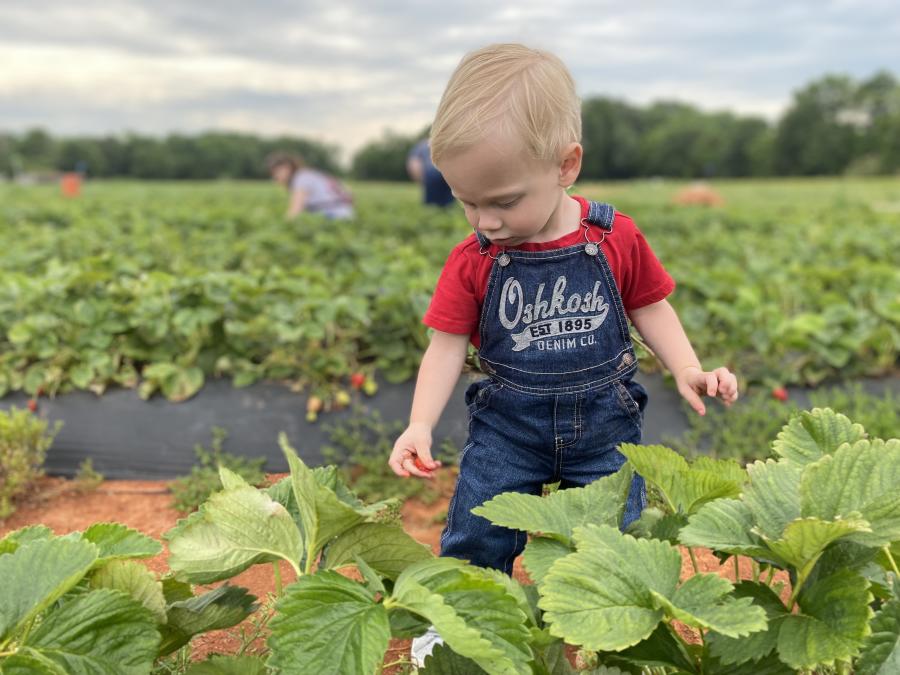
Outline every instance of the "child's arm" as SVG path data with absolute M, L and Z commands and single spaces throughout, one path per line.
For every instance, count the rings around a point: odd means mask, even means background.
M 736 376 L 723 366 L 712 371 L 704 371 L 674 310 L 666 299 L 628 312 L 631 320 L 642 337 L 675 378 L 679 392 L 700 415 L 705 415 L 705 407 L 699 395 L 718 396 L 726 406 L 731 405 L 738 397 Z
M 469 336 L 444 332 L 435 330 L 424 355 L 419 370 L 413 401 L 409 425 L 395 443 L 388 463 L 397 475 L 407 477 L 411 474 L 416 476 L 430 478 L 432 470 L 441 465 L 431 457 L 432 432 L 457 382 L 466 358 Z M 427 470 L 422 470 L 414 464 L 416 456 Z

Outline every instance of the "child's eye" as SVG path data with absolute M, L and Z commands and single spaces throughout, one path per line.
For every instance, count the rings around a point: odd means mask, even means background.
M 520 197 L 506 203 L 498 204 L 498 207 L 504 209 L 508 209 L 513 207 L 520 201 Z

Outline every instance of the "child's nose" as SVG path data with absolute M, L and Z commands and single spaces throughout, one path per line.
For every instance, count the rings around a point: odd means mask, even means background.
M 502 224 L 499 218 L 486 213 L 480 213 L 478 221 L 478 228 L 483 231 L 494 231 L 500 228 Z

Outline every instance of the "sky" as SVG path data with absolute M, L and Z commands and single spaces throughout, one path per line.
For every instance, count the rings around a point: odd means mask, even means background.
M 0 0 L 0 130 L 16 132 L 39 126 L 57 135 L 137 132 L 155 135 L 221 130 L 306 137 L 340 146 L 344 159 L 385 132 L 414 133 L 430 122 L 449 75 L 465 52 L 493 42 L 519 42 L 555 52 L 568 64 L 583 98 L 602 94 L 640 105 L 659 100 L 680 100 L 704 109 L 759 115 L 774 121 L 790 104 L 793 92 L 826 73 L 842 73 L 862 80 L 885 68 L 900 78 L 900 4 L 896 0 L 795 2 L 788 0 L 582 2 L 575 0 L 464 0 L 460 2 L 392 2 L 381 0 L 258 0 L 254 1 L 136 0 Z

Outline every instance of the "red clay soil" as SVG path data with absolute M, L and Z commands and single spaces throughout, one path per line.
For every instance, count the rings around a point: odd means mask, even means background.
M 106 481 L 92 491 L 79 491 L 75 482 L 60 478 L 47 477 L 40 480 L 28 496 L 17 504 L 17 511 L 5 520 L 0 520 L 0 538 L 10 531 L 29 525 L 44 524 L 60 535 L 73 531 L 80 531 L 97 522 L 118 522 L 159 540 L 163 546 L 162 554 L 145 561 L 148 567 L 159 575 L 167 573 L 167 548 L 163 536 L 183 515 L 171 507 L 172 499 L 165 481 Z M 440 534 L 452 490 L 453 478 L 449 471 L 433 488 L 439 495 L 430 505 L 416 499 L 407 500 L 402 509 L 403 526 L 411 536 L 438 552 Z M 212 653 L 234 654 L 241 646 L 241 632 L 251 633 L 254 628 L 249 619 L 238 627 L 202 634 L 192 641 L 192 659 L 200 660 Z M 262 601 L 274 590 L 273 572 L 270 565 L 258 565 L 233 578 L 229 583 L 247 588 Z M 715 572 L 734 582 L 734 568 L 732 563 L 722 566 L 710 551 L 695 548 L 699 572 Z M 391 664 L 404 659 L 409 652 L 409 640 L 392 640 L 384 663 Z M 682 549 L 682 579 L 695 573 L 688 552 Z M 282 582 L 286 585 L 294 580 L 294 573 L 286 562 L 281 564 Z M 698 635 L 688 627 L 679 626 L 679 633 L 692 642 L 698 641 Z M 518 558 L 514 568 L 514 577 L 523 582 L 529 582 Z M 246 653 L 262 652 L 265 648 L 263 636 L 254 641 Z M 751 573 L 749 560 L 741 563 L 741 577 L 749 580 Z M 407 672 L 401 665 L 384 669 L 387 674 Z M 786 574 L 775 578 L 787 585 Z M 271 481 L 281 476 L 270 476 Z

